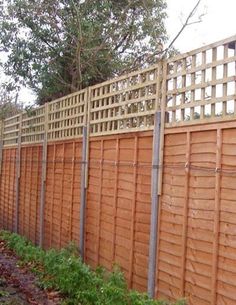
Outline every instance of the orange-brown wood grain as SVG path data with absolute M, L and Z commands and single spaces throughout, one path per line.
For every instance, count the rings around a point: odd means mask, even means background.
M 134 270 L 134 248 L 135 236 L 136 210 L 136 202 L 137 182 L 137 174 L 138 146 L 138 138 L 139 137 L 135 136 L 134 141 L 134 145 L 133 164 L 133 176 L 132 180 L 133 184 L 132 188 L 133 190 L 133 197 L 131 202 L 132 206 L 131 211 L 131 222 L 130 237 L 131 243 L 129 259 L 129 268 L 128 279 L 129 287 L 132 288 L 132 279 Z
M 173 300 L 184 294 L 190 305 L 234 304 L 236 300 L 235 294 L 236 260 L 235 256 L 236 246 L 234 235 L 236 228 L 235 186 L 236 176 L 230 172 L 236 170 L 236 126 L 221 123 L 217 129 L 209 128 L 197 130 L 197 126 L 191 128 L 191 138 L 189 129 L 179 128 L 165 134 L 163 180 L 160 211 L 156 289 L 157 296 Z M 95 268 L 99 263 L 110 271 L 114 262 L 120 265 L 130 286 L 145 292 L 147 285 L 147 274 L 150 221 L 150 205 L 152 138 L 152 132 L 137 133 L 90 138 L 86 219 L 86 262 Z M 80 173 L 81 141 L 71 140 L 48 143 L 45 213 L 45 247 L 56 247 L 63 246 L 72 239 L 79 243 Z M 20 198 L 20 233 L 26 235 L 34 242 L 38 242 L 39 199 L 42 155 L 42 146 L 23 145 L 21 159 Z M 16 172 L 15 162 L 16 152 L 15 148 L 3 149 L 3 157 L 0 202 L 0 225 L 11 230 L 13 225 Z M 224 170 L 215 172 L 216 167 Z

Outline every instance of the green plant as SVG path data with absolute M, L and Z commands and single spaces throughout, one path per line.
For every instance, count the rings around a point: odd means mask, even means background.
M 146 1 L 140 0 L 131 1 L 127 0 L 105 0 L 101 1 L 93 0 L 60 0 L 41 0 L 37 1 L 27 0 L 2 0 L 0 14 L 0 49 L 7 53 L 7 60 L 0 60 L 1 67 L 10 78 L 12 87 L 17 85 L 30 87 L 37 95 L 38 100 L 42 103 L 95 84 L 132 69 L 154 63 L 160 58 L 160 52 L 167 37 L 164 21 L 167 16 L 166 11 L 167 4 L 165 0 L 150 0 Z
M 155 300 L 151 299 L 145 294 L 128 289 L 123 275 L 118 266 L 115 265 L 112 272 L 106 272 L 103 268 L 99 267 L 94 271 L 88 266 L 84 264 L 78 254 L 76 246 L 71 244 L 66 248 L 59 250 L 52 249 L 47 252 L 35 246 L 24 238 L 16 234 L 12 234 L 2 230 L 0 237 L 6 241 L 7 246 L 17 254 L 23 263 L 28 264 L 39 277 L 40 286 L 44 288 L 52 288 L 61 292 L 66 297 L 62 305 L 76 305 L 80 304 L 87 305 L 170 305 L 165 301 Z M 174 305 L 183 305 L 186 303 L 181 300 Z
M 9 293 L 8 292 L 4 290 L 0 290 L 0 298 L 3 297 L 8 297 L 9 295 Z

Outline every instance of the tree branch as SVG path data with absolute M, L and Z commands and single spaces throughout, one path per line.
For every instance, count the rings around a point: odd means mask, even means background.
M 196 23 L 196 21 L 191 23 L 189 22 L 190 20 L 194 15 L 197 9 L 200 4 L 201 0 L 198 0 L 196 4 L 191 11 L 187 17 L 181 28 L 177 34 L 167 47 L 163 52 L 164 53 L 165 53 L 172 47 L 175 42 L 179 37 L 187 26 L 192 25 L 190 24 L 198 23 L 202 21 L 201 18 Z M 202 15 L 201 16 L 202 18 Z
M 161 55 L 162 55 L 163 58 L 169 50 L 180 36 L 186 27 L 191 25 L 194 24 L 202 22 L 202 18 L 204 14 L 202 14 L 199 16 L 199 20 L 191 22 L 190 21 L 191 19 L 194 15 L 196 11 L 202 0 L 198 0 L 193 8 L 190 12 L 185 20 L 185 21 L 180 29 L 176 35 L 166 48 L 165 47 L 162 51 L 158 50 L 155 52 L 151 54 L 143 54 L 140 56 L 135 58 L 135 59 L 132 65 L 131 63 L 131 67 L 128 71 L 127 69 L 122 71 L 121 74 L 128 72 L 131 70 L 137 69 L 140 65 L 139 61 L 144 61 L 144 59 L 147 63 L 149 61 L 156 56 Z

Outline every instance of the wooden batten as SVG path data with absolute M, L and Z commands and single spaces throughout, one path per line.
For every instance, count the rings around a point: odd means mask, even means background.
M 221 129 L 217 129 L 217 133 L 216 154 L 216 161 L 215 182 L 215 211 L 214 226 L 213 230 L 214 234 L 213 247 L 213 253 L 212 274 L 212 286 L 211 295 L 212 293 L 211 301 L 211 305 L 216 304 L 217 296 L 217 292 L 218 270 L 219 251 L 220 225 L 220 215 L 221 193 L 221 172 L 222 163 L 221 165 L 222 153 L 222 131 Z
M 129 288 L 132 288 L 132 280 L 133 274 L 134 256 L 134 252 L 135 232 L 135 222 L 136 204 L 136 200 L 137 184 L 136 186 L 137 180 L 137 171 L 138 151 L 138 139 L 137 135 L 134 139 L 134 151 L 133 170 L 133 196 L 132 200 L 131 219 L 132 219 L 131 224 L 130 236 L 131 244 L 129 258 L 129 273 L 128 278 Z
M 186 262 L 187 241 L 188 220 L 188 214 L 189 194 L 189 180 L 191 161 L 190 159 L 191 155 L 191 133 L 189 132 L 187 133 L 186 134 L 186 146 L 185 175 L 184 196 L 183 217 L 183 222 L 182 241 L 181 262 L 181 283 L 180 292 L 182 297 L 186 296 L 185 295 L 185 282 Z
M 115 250 L 116 244 L 115 246 L 116 231 L 116 227 L 117 209 L 117 204 L 118 184 L 119 166 L 119 158 L 120 146 L 120 142 L 118 138 L 116 140 L 116 148 L 115 165 L 115 169 L 114 167 L 115 174 L 114 191 L 113 202 L 114 200 L 113 207 L 113 226 L 112 233 L 113 231 L 112 242 L 112 253 L 111 258 L 112 256 L 112 261 L 115 261 Z

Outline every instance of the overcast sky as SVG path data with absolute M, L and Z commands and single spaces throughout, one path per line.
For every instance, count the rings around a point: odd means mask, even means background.
M 236 6 L 236 0 L 202 0 L 200 5 L 192 21 L 198 20 L 198 16 L 204 14 L 202 18 L 202 22 L 187 27 L 175 43 L 175 47 L 182 53 L 225 38 L 236 34 L 236 24 L 235 20 Z M 197 2 L 197 0 L 167 0 L 168 10 L 167 8 L 168 17 L 166 24 L 168 33 L 171 41 L 175 36 L 181 27 L 182 23 L 190 12 Z M 27 104 L 33 100 L 33 96 L 31 95 L 29 90 L 25 89 L 21 91 L 20 100 L 25 102 Z
M 192 25 L 186 28 L 175 44 L 175 47 L 181 52 L 185 52 L 222 39 L 232 36 L 236 34 L 236 23 L 235 19 L 236 7 L 236 0 L 202 0 L 192 21 L 198 20 L 198 15 L 205 14 L 202 18 L 202 22 L 197 24 Z M 184 21 L 191 10 L 197 2 L 197 0 L 167 0 L 168 10 L 167 30 L 171 39 L 173 38 L 181 27 L 181 20 Z

